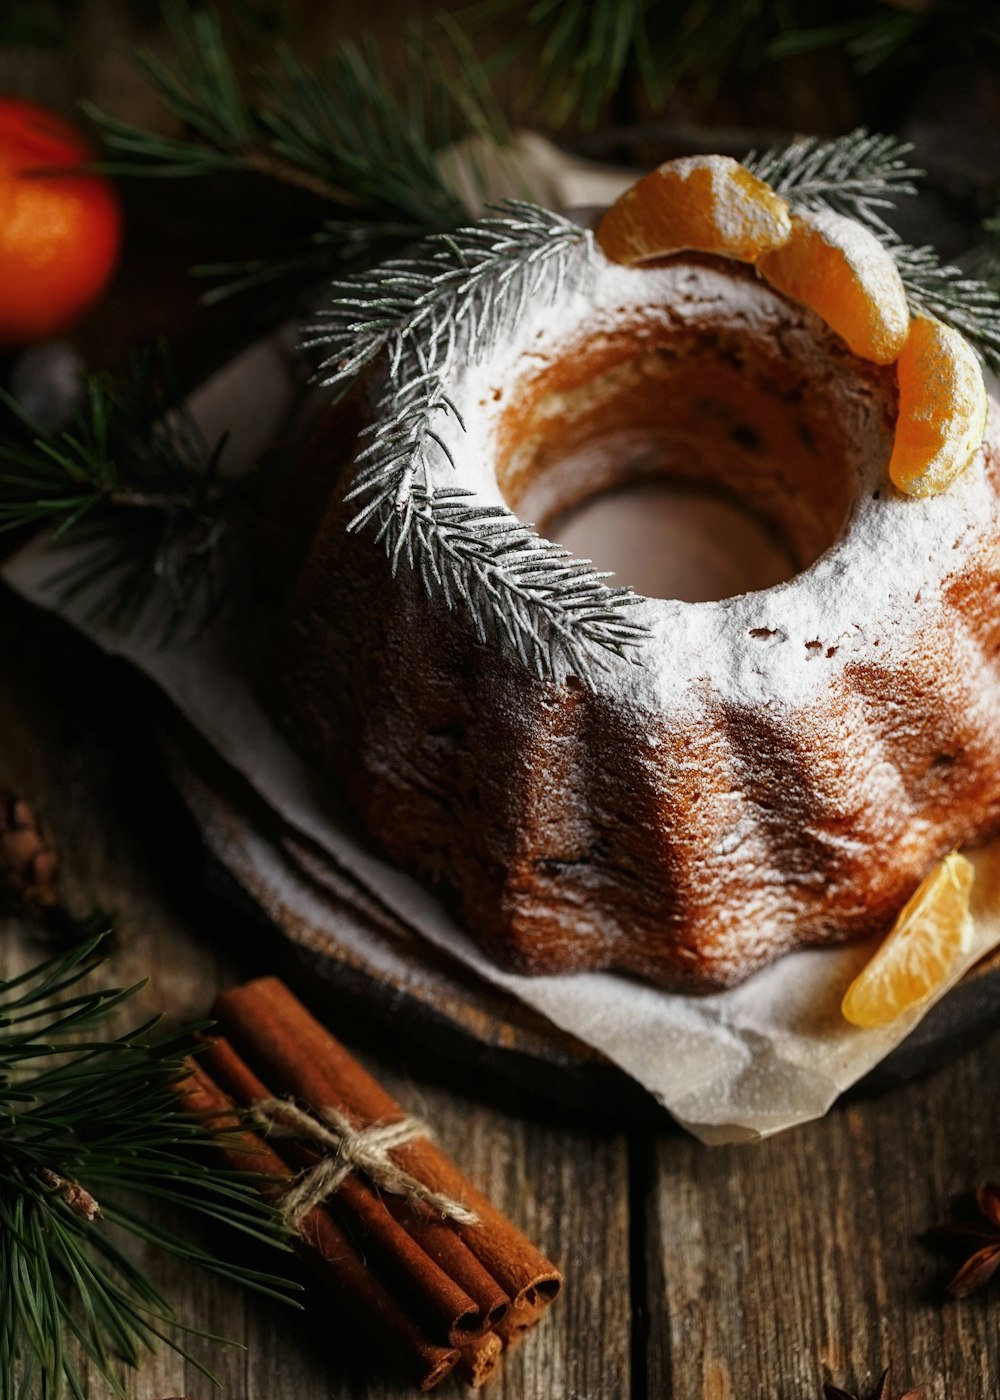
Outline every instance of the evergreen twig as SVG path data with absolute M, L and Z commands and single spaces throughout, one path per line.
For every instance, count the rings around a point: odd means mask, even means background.
M 481 642 L 498 640 L 542 679 L 559 677 L 567 670 L 590 683 L 604 653 L 626 656 L 647 634 L 645 627 L 623 614 L 623 608 L 640 601 L 627 587 L 610 587 L 603 581 L 611 576 L 539 535 L 503 507 L 476 505 L 473 492 L 457 489 L 428 495 L 422 486 L 416 486 L 404 515 L 383 506 L 379 513 L 379 532 L 391 557 L 403 557 L 417 570 L 426 593 L 438 593 L 449 607 L 464 606 Z
M 93 618 L 127 629 L 154 607 L 165 640 L 181 622 L 192 625 L 222 605 L 231 579 L 233 536 L 231 517 L 239 489 L 218 475 L 226 437 L 209 446 L 179 399 L 165 352 L 134 355 L 124 376 L 94 375 L 87 379 L 80 408 L 70 426 L 54 434 L 43 431 L 1 390 L 0 397 L 22 430 L 0 433 L 0 531 L 48 524 L 55 544 L 71 537 L 80 550 L 71 563 L 51 578 L 65 599 L 86 590 Z
M 924 173 L 907 162 L 912 146 L 896 137 L 861 128 L 827 142 L 811 136 L 782 147 L 774 147 L 759 155 L 752 151 L 742 163 L 796 206 L 806 210 L 829 209 L 860 221 L 881 237 L 893 233 L 880 211 L 893 209 L 897 196 L 916 194 L 915 180 Z
M 103 167 L 115 174 L 184 178 L 221 172 L 251 173 L 291 185 L 317 201 L 312 231 L 301 237 L 301 247 L 279 259 L 202 267 L 199 271 L 226 277 L 229 292 L 302 271 L 316 282 L 350 260 L 370 263 L 429 234 L 454 228 L 469 216 L 463 200 L 450 186 L 437 161 L 439 152 L 459 137 L 478 136 L 499 147 L 510 135 L 471 48 L 453 20 L 443 17 L 437 28 L 458 66 L 414 27 L 408 32 L 403 75 L 391 83 L 373 42 L 345 42 L 316 63 L 307 63 L 281 45 L 272 64 L 240 80 L 231 42 L 216 11 L 172 0 L 164 8 L 174 51 L 169 65 L 147 51 L 137 51 L 135 60 L 169 113 L 185 127 L 185 136 L 168 137 L 85 106 L 101 129 L 109 156 Z
M 604 105 L 619 88 L 630 66 L 635 65 L 653 101 L 661 96 L 661 81 L 651 48 L 648 26 L 649 14 L 657 8 L 655 0 L 512 0 L 484 0 L 467 11 L 469 22 L 474 28 L 504 15 L 517 18 L 519 33 L 494 60 L 495 66 L 530 51 L 536 64 L 535 76 L 526 88 L 521 105 L 537 105 L 551 123 L 561 127 L 577 113 L 584 126 L 593 127 Z
M 969 275 L 957 267 L 942 263 L 936 251 L 931 246 L 913 247 L 898 240 L 888 242 L 889 250 L 896 260 L 912 311 L 926 313 L 954 327 L 968 339 L 994 371 L 1000 372 L 1000 296 L 996 287 L 989 282 Z
M 913 181 L 924 172 L 910 166 L 906 159 L 913 147 L 894 137 L 869 133 L 864 127 L 825 143 L 813 137 L 762 153 L 751 152 L 744 163 L 797 207 L 809 210 L 827 209 L 860 221 L 878 236 L 897 263 L 912 313 L 931 315 L 960 331 L 992 369 L 1000 371 L 1000 294 L 990 284 L 942 262 L 933 247 L 914 247 L 902 241 L 880 213 L 893 207 L 897 196 L 917 193 Z
M 558 676 L 565 664 L 586 681 L 602 663 L 602 652 L 627 655 L 645 634 L 644 626 L 625 617 L 622 610 L 637 600 L 630 590 L 608 587 L 590 564 L 545 541 L 501 507 L 475 507 L 463 491 L 434 492 L 433 467 L 452 458 L 441 428 L 448 416 L 462 423 L 448 392 L 449 375 L 459 364 L 480 361 L 517 323 L 530 300 L 555 299 L 565 281 L 585 282 L 592 250 L 592 234 L 569 221 L 530 204 L 508 201 L 492 216 L 449 235 L 426 240 L 409 256 L 335 285 L 340 294 L 309 333 L 307 344 L 323 349 L 322 381 L 340 393 L 373 361 L 383 358 L 385 375 L 349 498 L 361 502 L 350 529 L 373 524 L 396 568 L 402 557 L 415 569 L 425 590 L 468 608 L 480 639 L 499 638 L 541 676 Z
M 99 937 L 0 984 L 0 1276 L 4 1281 L 3 1321 L 0 1325 L 0 1400 L 31 1394 L 87 1400 L 77 1355 L 119 1395 L 125 1397 L 119 1362 L 133 1367 L 161 1339 L 207 1375 L 204 1365 L 186 1351 L 176 1331 L 195 1332 L 177 1320 L 168 1303 L 119 1242 L 124 1234 L 275 1298 L 288 1299 L 288 1286 L 278 1278 L 227 1263 L 172 1227 L 156 1225 L 123 1201 L 122 1195 L 167 1202 L 186 1216 L 224 1224 L 259 1242 L 288 1247 L 279 1216 L 256 1196 L 251 1179 L 222 1171 L 212 1158 L 213 1134 L 182 1111 L 175 1088 L 195 1043 L 191 1030 L 157 1033 L 151 1021 L 123 1035 L 100 1039 L 100 1022 L 139 988 L 80 989 L 93 966 Z

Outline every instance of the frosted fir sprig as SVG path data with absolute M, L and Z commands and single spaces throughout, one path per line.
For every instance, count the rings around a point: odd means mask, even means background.
M 623 656 L 647 635 L 647 629 L 622 611 L 640 600 L 627 588 L 606 585 L 607 575 L 562 547 L 544 539 L 505 508 L 475 504 L 474 493 L 456 489 L 428 497 L 420 486 L 414 488 L 407 517 L 392 511 L 383 515 L 380 530 L 393 557 L 401 555 L 417 570 L 426 593 L 441 595 L 449 607 L 465 606 L 481 642 L 497 638 L 542 679 L 556 677 L 566 669 L 587 682 L 603 664 L 602 652 Z
M 539 295 L 554 302 L 571 270 L 583 281 L 588 277 L 593 245 L 590 232 L 558 215 L 521 201 L 506 201 L 496 208 L 499 215 L 423 241 L 408 257 L 384 262 L 378 268 L 332 284 L 337 297 L 307 332 L 306 345 L 324 350 L 319 380 L 339 394 L 377 357 L 387 355 L 387 378 L 359 461 L 365 463 L 350 494 L 367 500 L 352 528 L 364 523 L 391 496 L 395 509 L 404 511 L 417 477 L 431 496 L 430 466 L 435 452 L 450 458 L 449 450 L 434 425 L 444 415 L 459 416 L 445 388 L 448 377 L 460 365 L 482 362 L 521 319 L 529 300 Z
M 639 599 L 628 589 L 607 586 L 606 575 L 547 541 L 503 507 L 474 505 L 466 491 L 435 491 L 434 468 L 442 462 L 455 465 L 441 428 L 448 417 L 464 427 L 447 387 L 454 371 L 482 361 L 515 329 L 530 302 L 554 302 L 566 281 L 587 283 L 594 244 L 590 232 L 554 213 L 520 201 L 506 201 L 493 215 L 450 234 L 428 238 L 408 256 L 337 284 L 337 297 L 307 333 L 307 345 L 324 350 L 320 381 L 340 395 L 368 365 L 383 357 L 385 374 L 348 498 L 360 502 L 349 529 L 373 525 L 395 568 L 405 559 L 429 595 L 442 597 L 449 607 L 465 606 L 481 640 L 497 639 L 541 677 L 558 678 L 566 668 L 590 683 L 610 654 L 627 655 L 646 634 L 646 628 L 623 612 Z
M 880 237 L 893 236 L 880 211 L 892 209 L 898 196 L 917 193 L 915 181 L 925 173 L 907 162 L 913 146 L 891 135 L 872 133 L 863 127 L 827 142 L 814 137 L 799 139 L 784 147 L 773 147 L 763 153 L 751 152 L 742 163 L 800 210 L 829 210 L 860 221 Z
M 798 209 L 831 211 L 856 219 L 878 236 L 897 264 L 912 313 L 932 315 L 962 333 L 991 368 L 1000 372 L 1000 296 L 987 282 L 971 277 L 955 266 L 943 263 L 932 246 L 914 247 L 901 240 L 880 213 L 893 207 L 898 196 L 918 193 L 915 181 L 926 173 L 907 162 L 913 146 L 897 138 L 860 129 L 826 142 L 810 137 L 762 153 L 751 152 L 743 163 Z
M 989 283 L 969 275 L 953 265 L 944 264 L 931 246 L 916 247 L 897 241 L 887 240 L 887 246 L 896 261 L 907 295 L 911 311 L 931 315 L 953 327 L 964 335 L 993 370 L 1000 373 L 1000 297 Z

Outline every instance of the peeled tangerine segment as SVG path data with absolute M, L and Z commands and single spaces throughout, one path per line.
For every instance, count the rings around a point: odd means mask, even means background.
M 959 332 L 927 316 L 915 316 L 897 364 L 899 403 L 894 446 L 889 468 L 892 482 L 907 495 L 922 497 L 942 493 L 969 465 L 983 441 L 987 414 L 987 396 L 980 364 L 972 348 Z
M 604 215 L 597 229 L 597 239 L 605 255 L 613 261 L 631 265 L 684 250 L 695 250 L 752 262 L 763 252 L 779 245 L 788 238 L 791 226 L 789 207 L 770 187 L 733 159 L 718 154 L 679 159 L 660 166 L 628 189 Z
M 924 1001 L 946 981 L 960 955 L 967 949 L 973 932 L 969 905 L 975 870 L 967 858 L 956 852 L 941 862 L 923 882 L 903 910 L 891 932 L 849 988 L 842 1003 L 843 1016 L 854 1025 L 867 1028 L 889 1025 L 908 1009 Z
M 832 213 L 803 213 L 793 218 L 790 238 L 784 246 L 763 256 L 757 266 L 761 275 L 778 290 L 815 311 L 859 357 L 885 365 L 894 362 L 907 341 L 910 320 L 905 289 L 893 258 L 873 234 L 855 221 Z

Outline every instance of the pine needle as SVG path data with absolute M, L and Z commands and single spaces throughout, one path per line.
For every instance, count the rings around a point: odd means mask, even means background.
M 220 1223 L 261 1243 L 288 1248 L 277 1214 L 260 1201 L 249 1178 L 221 1170 L 212 1159 L 212 1134 L 181 1110 L 173 1085 L 185 1075 L 187 1056 L 196 1048 L 191 1029 L 157 1033 L 155 1021 L 116 1036 L 100 1035 L 108 1014 L 138 989 L 76 990 L 94 969 L 99 937 L 0 984 L 0 1268 L 5 1300 L 0 1321 L 0 1400 L 27 1395 L 86 1397 L 78 1357 L 118 1395 L 125 1396 L 121 1365 L 135 1366 L 160 1340 L 187 1356 L 179 1337 L 189 1329 L 119 1244 L 123 1231 L 180 1259 L 287 1302 L 289 1286 L 278 1277 L 236 1267 L 178 1232 L 120 1204 L 117 1196 L 169 1202 L 182 1217 Z
M 593 126 L 609 99 L 631 108 L 639 91 L 648 107 L 660 110 L 682 83 L 701 100 L 718 93 L 732 74 L 772 71 L 783 60 L 809 51 L 838 51 L 858 74 L 867 75 L 879 68 L 910 68 L 910 90 L 918 90 L 920 70 L 934 69 L 943 53 L 973 55 L 1000 45 L 1000 18 L 990 4 L 880 3 L 875 0 L 752 0 L 547 0 L 477 0 L 462 13 L 463 21 L 475 28 L 499 22 L 514 36 L 491 59 L 492 72 L 529 55 L 536 72 L 525 93 L 525 104 L 550 123 L 561 126 L 576 118 L 585 126 Z
M 94 375 L 86 380 L 81 406 L 70 426 L 53 434 L 39 429 L 2 390 L 0 399 L 14 417 L 13 430 L 0 435 L 0 532 L 31 526 L 49 526 L 53 543 L 73 542 L 74 559 L 49 577 L 60 599 L 67 602 L 80 593 L 87 594 L 90 619 L 125 630 L 150 620 L 165 642 L 181 624 L 193 629 L 225 603 L 232 577 L 234 541 L 230 523 L 240 488 L 222 480 L 218 470 L 226 439 L 209 446 L 180 402 L 166 351 L 134 354 L 124 376 Z
M 647 633 L 622 611 L 639 600 L 627 589 L 609 587 L 589 563 L 544 540 L 503 508 L 476 506 L 465 491 L 434 492 L 433 466 L 451 459 L 440 425 L 458 413 L 446 392 L 450 374 L 458 365 L 481 361 L 517 323 L 528 303 L 555 299 L 566 282 L 586 283 L 592 251 L 592 234 L 569 221 L 530 204 L 508 201 L 492 216 L 448 235 L 426 240 L 408 256 L 334 285 L 338 296 L 308 333 L 307 345 L 322 349 L 321 381 L 341 394 L 367 366 L 380 359 L 387 371 L 349 497 L 360 504 L 350 528 L 373 527 L 396 569 L 402 559 L 416 572 L 426 592 L 468 610 L 480 640 L 496 639 L 540 676 L 554 678 L 569 670 L 591 684 L 609 654 L 629 655 Z
M 906 161 L 913 147 L 895 137 L 870 133 L 861 128 L 826 143 L 813 137 L 762 153 L 751 152 L 744 163 L 800 210 L 828 210 L 856 219 L 877 235 L 896 262 L 913 314 L 930 314 L 964 334 L 989 367 L 1000 372 L 1000 296 L 990 284 L 942 262 L 933 247 L 913 247 L 901 241 L 881 212 L 892 209 L 898 196 L 916 194 L 915 180 L 924 174 Z
M 138 66 L 167 111 L 185 127 L 185 137 L 168 137 L 84 105 L 102 132 L 108 155 L 102 167 L 115 174 L 167 178 L 195 178 L 222 171 L 249 174 L 292 186 L 316 200 L 315 228 L 295 249 L 222 269 L 226 281 L 211 299 L 296 275 L 315 283 L 352 261 L 373 262 L 432 233 L 454 228 L 468 217 L 467 209 L 442 172 L 437 156 L 450 143 L 473 135 L 501 147 L 511 136 L 474 52 L 454 19 L 445 15 L 435 24 L 436 43 L 414 24 L 407 32 L 401 74 L 390 77 L 373 40 L 343 42 L 327 55 L 309 63 L 281 44 L 270 64 L 238 79 L 232 40 L 216 11 L 173 0 L 164 7 L 174 51 L 168 63 L 142 49 L 134 54 Z

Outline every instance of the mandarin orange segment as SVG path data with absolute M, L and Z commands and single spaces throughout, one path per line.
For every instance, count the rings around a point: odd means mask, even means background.
M 975 873 L 971 862 L 956 851 L 939 864 L 918 888 L 882 945 L 848 989 L 842 1003 L 843 1016 L 852 1024 L 866 1028 L 889 1025 L 908 1009 L 926 1000 L 945 982 L 971 939 L 970 897 Z
M 832 213 L 803 213 L 794 217 L 789 241 L 782 247 L 763 255 L 758 264 L 758 271 L 773 287 L 815 311 L 859 357 L 882 364 L 893 363 L 906 343 L 910 320 L 905 291 L 895 262 L 876 237 L 857 222 Z
M 606 256 L 613 261 L 630 265 L 684 250 L 695 250 L 752 262 L 763 252 L 780 245 L 788 238 L 791 226 L 788 204 L 767 185 L 732 158 L 716 155 L 683 158 L 662 165 L 627 190 L 605 214 L 597 228 L 597 240 Z
M 981 446 L 985 430 L 988 402 L 980 364 L 970 345 L 959 332 L 928 316 L 914 316 L 906 343 L 898 357 L 899 408 L 889 472 L 894 485 L 910 496 L 925 497 L 941 493 L 967 468 Z

